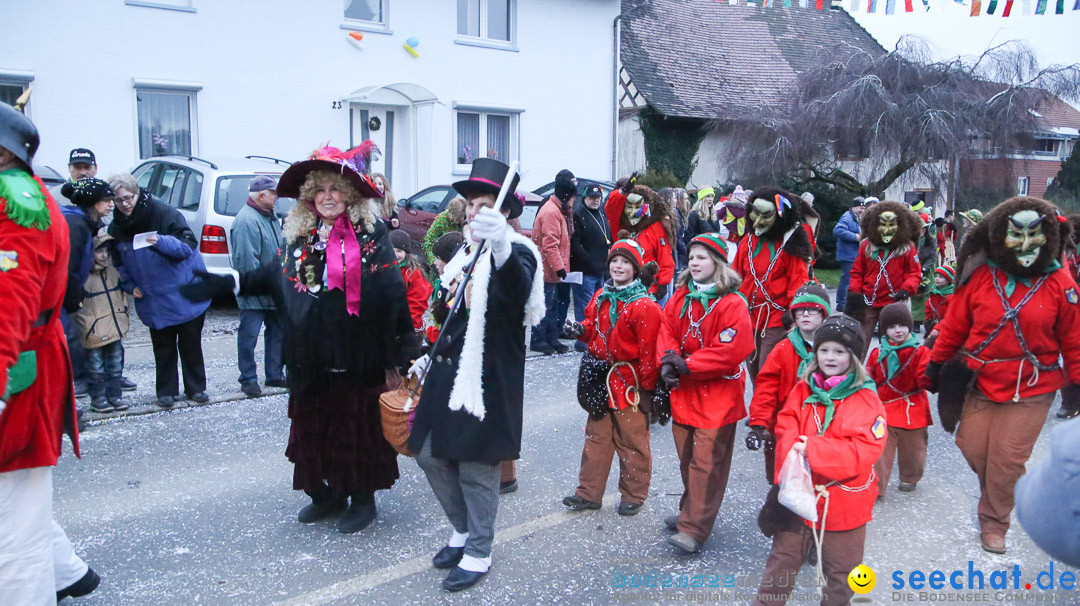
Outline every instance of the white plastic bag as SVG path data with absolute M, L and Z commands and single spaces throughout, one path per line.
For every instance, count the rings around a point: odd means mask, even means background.
M 779 502 L 790 510 L 808 521 L 816 523 L 818 518 L 816 504 L 817 498 L 811 477 L 811 472 L 806 456 L 793 448 L 789 451 L 781 469 L 778 498 Z

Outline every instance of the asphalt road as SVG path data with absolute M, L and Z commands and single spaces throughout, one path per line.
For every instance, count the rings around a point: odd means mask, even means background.
M 728 492 L 712 537 L 698 556 L 677 556 L 667 542 L 661 519 L 676 510 L 681 484 L 669 427 L 653 427 L 654 474 L 649 499 L 637 517 L 618 517 L 615 462 L 603 510 L 569 514 L 559 501 L 576 488 L 585 416 L 573 398 L 578 356 L 570 354 L 527 362 L 523 457 L 518 466 L 520 491 L 501 497 L 491 573 L 478 586 L 462 594 L 448 595 L 439 586 L 445 573 L 431 568 L 430 559 L 450 535 L 450 529 L 415 461 L 400 456 L 401 478 L 392 490 L 378 493 L 379 519 L 364 532 L 342 536 L 331 521 L 303 526 L 294 518 L 307 499 L 291 489 L 291 466 L 283 455 L 288 433 L 285 395 L 94 422 L 82 437 L 83 457 L 77 461 L 67 448 L 55 474 L 55 515 L 85 559 L 103 576 L 100 590 L 74 604 L 498 604 L 741 603 L 755 589 L 770 544 L 756 528 L 756 514 L 766 490 L 760 454 L 745 451 L 739 431 Z M 1057 599 L 1059 603 L 1077 603 L 1080 593 L 1024 591 L 1052 562 L 1029 541 L 1014 519 L 1007 556 L 992 556 L 978 548 L 975 512 L 978 484 L 949 436 L 937 427 L 932 429 L 927 474 L 914 493 L 897 493 L 895 477 L 869 528 L 865 562 L 878 573 L 877 588 L 861 599 L 886 604 L 905 600 L 891 588 L 893 572 L 969 570 L 984 570 L 987 586 L 981 601 Z M 236 390 L 234 337 L 228 335 L 229 311 L 208 322 L 207 364 L 213 395 L 224 396 Z M 654 575 L 671 574 L 693 584 L 695 575 L 714 575 L 721 588 L 635 589 Z M 152 383 L 152 361 L 134 339 L 128 353 L 128 366 L 143 391 Z M 990 589 L 991 572 L 1020 566 L 1019 591 Z M 813 592 L 813 568 L 804 565 L 796 592 Z M 929 591 L 943 600 L 968 595 L 966 591 Z M 1045 429 L 1032 460 L 1045 455 Z M 1055 562 L 1055 578 L 1066 568 Z M 1048 427 L 1062 422 L 1051 416 Z

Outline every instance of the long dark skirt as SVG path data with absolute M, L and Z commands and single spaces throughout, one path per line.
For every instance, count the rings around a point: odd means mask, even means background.
M 320 379 L 290 393 L 288 415 L 292 421 L 286 455 L 294 465 L 293 489 L 320 493 L 327 484 L 337 494 L 390 489 L 399 476 L 397 454 L 385 439 L 382 430 L 379 397 L 386 387 L 366 387 L 347 373 L 324 373 Z

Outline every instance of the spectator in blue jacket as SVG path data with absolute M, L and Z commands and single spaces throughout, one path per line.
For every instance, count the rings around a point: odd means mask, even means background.
M 171 408 L 180 394 L 176 367 L 179 354 L 186 397 L 198 403 L 207 402 L 205 369 L 201 344 L 201 333 L 209 301 L 191 302 L 179 294 L 180 285 L 191 282 L 195 272 L 205 272 L 205 265 L 197 250 L 198 242 L 181 214 L 143 191 L 131 175 L 124 174 L 111 177 L 109 183 L 115 193 L 116 213 L 108 232 L 116 241 L 114 264 L 120 274 L 124 290 L 133 293 L 139 318 L 149 329 L 155 358 L 157 404 L 164 408 Z M 134 247 L 134 236 L 147 233 L 146 246 Z
M 241 275 L 274 264 L 283 245 L 281 225 L 274 213 L 277 180 L 267 175 L 260 175 L 251 180 L 247 204 L 237 213 L 231 229 L 231 255 L 233 269 Z M 255 296 L 237 295 L 237 303 L 241 311 L 237 339 L 240 390 L 248 396 L 260 395 L 255 354 L 260 328 L 265 324 L 264 353 L 266 385 L 270 387 L 286 387 L 283 369 L 284 320 L 271 297 L 267 295 Z
M 847 297 L 851 271 L 853 263 L 858 253 L 861 239 L 859 225 L 865 209 L 864 197 L 855 197 L 850 208 L 840 219 L 834 228 L 833 233 L 836 243 L 836 258 L 840 265 L 842 273 L 836 293 L 836 309 L 844 309 Z

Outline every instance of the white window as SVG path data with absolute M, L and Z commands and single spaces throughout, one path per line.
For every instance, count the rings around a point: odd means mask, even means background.
M 147 158 L 162 155 L 190 155 L 197 154 L 197 136 L 196 89 L 172 89 L 165 87 L 140 87 L 136 84 L 136 94 L 138 142 L 140 158 Z
M 344 17 L 348 23 L 355 22 L 359 22 L 363 23 L 385 25 L 387 21 L 386 17 L 388 0 L 344 0 Z
M 514 0 L 457 0 L 458 14 L 458 34 L 463 37 L 498 43 L 509 44 L 513 42 L 514 24 Z
M 460 108 L 455 111 L 455 172 L 468 172 L 471 164 L 476 158 L 492 158 L 508 164 L 517 158 L 518 140 L 518 112 L 464 108 Z
M 21 96 L 26 89 L 26 84 L 22 82 L 18 82 L 10 81 L 0 77 L 0 101 L 9 105 L 13 105 L 20 95 Z
M 132 6 L 163 9 L 194 13 L 196 10 L 193 6 L 193 0 L 125 0 L 125 4 Z
M 1017 191 L 1017 195 L 1027 195 L 1029 188 L 1029 177 L 1019 177 L 1018 180 Z

